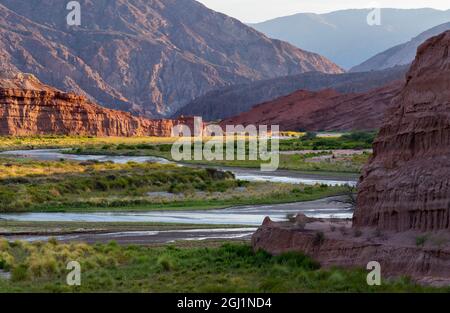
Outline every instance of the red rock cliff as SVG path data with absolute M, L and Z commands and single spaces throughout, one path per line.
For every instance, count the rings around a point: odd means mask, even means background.
M 450 40 L 450 30 L 427 41 L 419 47 L 416 58 L 407 76 L 407 83 L 394 101 L 395 106 L 386 116 L 382 128 L 374 145 L 374 156 L 364 170 L 359 186 L 358 204 L 354 218 L 354 226 L 375 226 L 380 228 L 401 231 L 413 229 L 424 231 L 450 229 L 450 56 L 449 52 Z
M 42 84 L 33 75 L 23 74 L 18 74 L 13 78 L 0 78 L 0 135 L 17 135 L 22 136 L 26 135 L 49 134 L 78 135 L 111 136 L 170 136 L 173 126 L 185 122 L 185 119 L 173 120 L 153 120 L 136 117 L 124 112 L 104 108 L 90 102 L 87 98 L 70 93 L 65 93 Z
M 388 85 L 363 93 L 354 93 L 342 94 L 330 89 L 316 92 L 312 91 L 300 90 L 284 97 L 255 106 L 249 111 L 223 121 L 221 126 L 230 125 L 280 125 L 280 130 L 334 131 L 365 130 L 378 129 L 381 125 L 382 118 L 386 110 L 390 108 L 392 99 L 399 91 L 402 85 L 402 81 L 395 81 Z

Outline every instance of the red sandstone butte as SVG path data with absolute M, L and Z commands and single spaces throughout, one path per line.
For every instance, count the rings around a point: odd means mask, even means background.
M 397 231 L 416 230 L 422 231 L 449 230 L 450 226 L 450 56 L 449 52 L 450 42 L 450 30 L 428 40 L 418 48 L 417 56 L 407 75 L 407 80 L 400 94 L 393 101 L 395 107 L 387 114 L 379 134 L 374 144 L 374 156 L 365 167 L 359 185 L 358 203 L 354 218 L 354 226 L 370 226 Z
M 255 250 L 262 249 L 274 254 L 290 251 L 300 251 L 320 262 L 324 266 L 365 267 L 369 261 L 378 261 L 381 265 L 383 275 L 392 276 L 407 275 L 421 283 L 441 286 L 450 284 L 450 136 L 450 30 L 427 41 L 419 47 L 416 58 L 407 76 L 407 80 L 399 94 L 393 100 L 394 107 L 386 114 L 381 130 L 374 144 L 374 155 L 364 169 L 358 188 L 357 206 L 352 223 L 331 226 L 331 221 L 318 221 L 299 227 L 290 222 L 274 223 L 267 219 L 252 237 L 252 245 Z M 427 240 L 422 245 L 417 239 L 421 236 Z
M 0 135 L 14 135 L 18 136 L 50 134 L 71 135 L 116 136 L 150 136 L 167 137 L 171 136 L 173 126 L 178 124 L 193 125 L 193 118 L 182 118 L 175 120 L 169 120 L 161 119 L 155 120 L 137 117 L 133 116 L 129 113 L 104 108 L 91 102 L 85 97 L 70 93 L 65 93 L 41 83 L 32 75 L 19 73 L 11 76 L 0 78 Z

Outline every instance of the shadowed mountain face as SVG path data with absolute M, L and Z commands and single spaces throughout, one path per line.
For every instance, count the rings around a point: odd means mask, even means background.
M 352 72 L 358 72 L 384 69 L 399 65 L 404 65 L 409 64 L 415 59 L 417 48 L 428 39 L 445 31 L 450 29 L 450 21 L 449 23 L 445 23 L 435 27 L 423 33 L 406 43 L 396 46 L 376 55 L 359 65 L 351 69 Z
M 249 111 L 221 122 L 223 129 L 228 125 L 279 125 L 281 130 L 322 131 L 337 131 L 370 130 L 378 129 L 381 125 L 385 111 L 390 108 L 392 99 L 399 91 L 402 85 L 402 81 L 397 81 L 386 86 L 363 93 L 354 93 L 342 94 L 330 89 L 316 92 L 301 90 L 287 96 L 256 106 Z
M 228 85 L 312 71 L 331 73 L 343 72 L 339 67 L 319 55 L 301 50 L 279 40 L 271 40 L 260 33 L 234 19 L 215 12 L 192 0 L 81 0 L 81 26 L 67 26 L 66 16 L 69 12 L 66 8 L 67 1 L 37 0 L 0 0 L 0 67 L 34 74 L 43 82 L 61 89 L 82 94 L 104 106 L 152 116 L 168 116 L 195 98 L 213 89 Z
M 322 14 L 303 13 L 279 18 L 256 24 L 251 24 L 251 26 L 271 37 L 287 41 L 295 45 L 321 54 L 347 69 L 356 66 L 374 55 L 392 47 L 403 43 L 431 28 L 450 21 L 450 10 L 442 11 L 431 9 L 410 9 L 406 10 L 396 9 L 381 9 L 381 25 L 370 26 L 367 22 L 367 16 L 371 10 L 367 9 L 359 10 L 345 10 Z
M 317 91 L 322 89 L 331 88 L 339 92 L 347 93 L 352 92 L 364 92 L 374 88 L 380 87 L 390 82 L 403 79 L 407 70 L 407 66 L 400 66 L 391 69 L 361 73 L 330 74 L 316 73 L 306 73 L 293 76 L 284 77 L 236 85 L 222 88 L 208 93 L 194 100 L 179 111 L 173 116 L 176 117 L 182 115 L 196 115 L 203 116 L 205 120 L 214 120 L 228 118 L 250 110 L 254 106 L 261 103 L 274 100 L 280 97 L 288 95 L 298 90 L 303 89 L 313 91 Z

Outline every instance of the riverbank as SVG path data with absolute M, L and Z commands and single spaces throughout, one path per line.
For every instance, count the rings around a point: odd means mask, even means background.
M 205 168 L 194 166 L 178 166 L 150 158 L 122 157 L 99 161 L 88 156 L 69 155 L 52 150 L 32 150 L 30 151 L 14 151 L 3 154 L 0 160 L 0 201 L 3 212 L 83 212 L 106 211 L 144 211 L 167 210 L 203 210 L 250 204 L 270 204 L 308 201 L 346 193 L 349 187 L 344 186 L 355 184 L 350 180 L 329 180 L 334 177 L 286 172 L 264 173 L 249 169 L 232 169 L 231 173 L 223 168 Z

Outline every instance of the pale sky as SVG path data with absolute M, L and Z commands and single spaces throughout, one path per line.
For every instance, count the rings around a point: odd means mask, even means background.
M 213 10 L 221 12 L 247 23 L 260 22 L 277 17 L 307 12 L 324 13 L 343 9 L 356 8 L 371 8 L 375 7 L 394 8 L 422 8 L 426 7 L 444 10 L 450 9 L 450 0 L 379 0 L 375 1 L 369 0 L 197 0 Z

